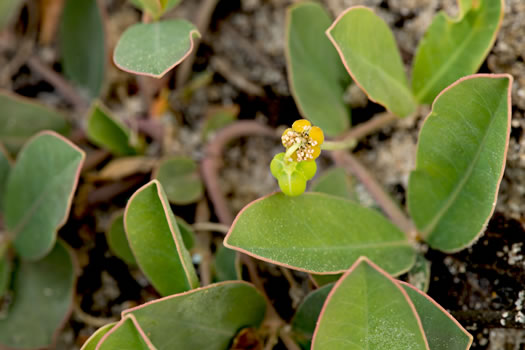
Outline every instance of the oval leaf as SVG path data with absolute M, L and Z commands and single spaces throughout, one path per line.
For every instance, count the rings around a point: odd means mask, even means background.
M 410 298 L 414 305 L 421 320 L 429 345 L 431 350 L 465 350 L 470 348 L 473 338 L 455 319 L 430 297 L 411 285 L 402 281 L 398 281 Z
M 29 138 L 40 131 L 45 130 L 53 130 L 62 134 L 69 132 L 69 126 L 66 120 L 65 116 L 55 110 L 48 108 L 30 99 L 4 92 L 0 92 L 0 104 L 3 108 L 0 112 L 0 140 L 6 147 L 9 151 L 18 151 Z
M 100 147 L 108 150 L 118 156 L 135 154 L 136 150 L 130 145 L 130 130 L 113 116 L 112 116 L 110 112 L 98 102 L 95 102 L 90 110 L 87 123 L 86 134 L 89 141 Z
M 66 76 L 79 86 L 84 89 L 91 98 L 97 97 L 100 93 L 104 77 L 106 58 L 104 27 L 102 20 L 101 10 L 99 6 L 100 1 L 92 0 L 67 0 L 61 18 L 60 39 L 63 67 Z
M 153 175 L 162 185 L 170 202 L 179 205 L 183 205 L 197 202 L 202 196 L 204 191 L 204 187 L 200 178 L 197 164 L 193 159 L 185 157 L 174 157 L 163 160 L 154 171 Z
M 332 289 L 324 305 L 319 318 L 312 342 L 312 350 L 354 349 L 423 350 L 430 350 L 420 320 L 412 303 L 406 292 L 392 279 L 384 272 L 365 258 L 360 258 L 343 276 Z
M 440 12 L 434 19 L 420 43 L 413 63 L 412 88 L 417 100 L 422 103 L 430 104 L 439 93 L 443 89 L 461 77 L 475 73 L 483 62 L 494 42 L 503 17 L 504 0 L 468 0 L 458 2 L 462 8 L 461 15 L 457 19 L 449 18 L 444 12 Z
M 194 25 L 184 20 L 168 20 L 156 22 L 136 24 L 126 30 L 120 39 L 114 51 L 114 62 L 121 69 L 127 72 L 159 78 L 184 60 L 191 52 L 194 46 L 194 40 L 201 36 Z
M 83 345 L 80 350 L 95 350 L 98 344 L 104 335 L 110 331 L 116 324 L 117 323 L 110 323 L 100 328 L 95 332 L 91 335 L 91 336 Z
M 357 6 L 347 10 L 339 16 L 326 33 L 336 48 L 346 68 L 356 83 L 363 89 L 370 99 L 382 105 L 399 117 L 404 117 L 413 113 L 417 107 L 406 78 L 405 71 L 395 39 L 391 31 L 383 20 L 376 15 L 368 8 Z
M 103 336 L 96 347 L 96 350 L 114 350 L 118 349 L 127 350 L 157 350 L 153 346 L 140 327 L 134 317 L 131 315 L 124 318 Z
M 72 306 L 75 280 L 75 272 L 72 257 L 65 246 L 59 241 L 51 252 L 44 259 L 34 262 L 21 262 L 14 276 L 15 276 L 12 302 L 7 311 L 7 317 L 0 319 L 0 348 L 33 349 L 49 348 L 55 342 L 58 331 L 64 324 L 69 315 Z
M 192 264 L 191 256 L 185 247 L 174 217 L 163 189 L 158 181 L 153 180 L 137 191 L 130 199 L 127 205 L 124 218 L 127 237 L 137 263 L 159 293 L 163 295 L 168 295 L 189 290 L 198 286 L 199 282 Z
M 219 245 L 216 252 L 215 257 L 215 276 L 218 281 L 242 280 L 242 276 L 239 255 L 236 251 L 226 248 L 222 245 Z
M 25 259 L 37 259 L 42 257 L 50 251 L 55 243 L 57 230 L 64 224 L 68 216 L 73 195 L 76 189 L 80 172 L 85 156 L 84 152 L 69 141 L 52 132 L 42 132 L 27 143 L 21 151 L 11 172 L 6 186 L 5 211 L 5 222 L 9 237 L 13 238 L 15 248 L 20 256 Z
M 123 312 L 123 316 L 133 315 L 156 349 L 194 349 L 225 350 L 239 330 L 246 327 L 258 327 L 264 318 L 266 303 L 264 297 L 251 285 L 245 282 L 223 282 L 206 287 L 156 300 Z
M 239 213 L 224 241 L 225 246 L 269 262 L 307 272 L 330 274 L 346 271 L 362 254 L 374 260 L 391 274 L 399 274 L 408 270 L 414 262 L 415 252 L 401 231 L 377 212 L 344 199 L 317 193 L 309 193 L 296 197 L 291 197 L 277 193 L 251 203 Z
M 290 6 L 287 12 L 286 29 L 286 42 L 285 51 L 287 59 L 288 79 L 292 94 L 303 117 L 310 120 L 316 125 L 322 128 L 325 133 L 330 136 L 336 136 L 348 129 L 350 125 L 350 109 L 344 104 L 343 97 L 346 87 L 350 84 L 350 79 L 336 51 L 324 34 L 332 21 L 326 10 L 319 4 L 311 2 L 303 2 Z
M 419 233 L 431 247 L 448 252 L 458 251 L 469 245 L 483 232 L 496 204 L 496 199 L 505 164 L 510 128 L 511 106 L 510 99 L 511 75 L 475 75 L 460 80 L 445 90 L 437 97 L 430 114 L 427 118 L 420 132 L 415 169 L 410 175 L 408 190 L 408 206 Z

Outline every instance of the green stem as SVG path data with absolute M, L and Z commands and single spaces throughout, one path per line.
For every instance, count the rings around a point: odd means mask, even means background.
M 343 139 L 339 141 L 326 141 L 321 145 L 321 149 L 331 151 L 347 149 L 354 149 L 358 142 L 355 138 L 349 138 L 347 139 Z

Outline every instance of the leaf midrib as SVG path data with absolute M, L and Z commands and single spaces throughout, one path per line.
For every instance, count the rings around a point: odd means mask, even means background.
M 502 101 L 499 101 L 498 105 L 493 114 L 490 122 L 486 129 L 475 155 L 472 161 L 468 167 L 464 175 L 457 184 L 453 191 L 434 217 L 421 231 L 422 236 L 428 239 L 436 227 L 456 200 L 463 188 L 469 180 L 474 169 L 481 155 L 492 126 L 495 121 L 498 118 L 497 113 L 500 109 Z

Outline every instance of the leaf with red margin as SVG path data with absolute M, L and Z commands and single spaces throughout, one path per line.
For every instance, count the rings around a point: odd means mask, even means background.
M 314 2 L 306 1 L 291 5 L 287 10 L 286 21 L 286 40 L 285 51 L 287 62 L 288 80 L 293 97 L 303 117 L 310 120 L 316 125 L 322 128 L 325 134 L 329 136 L 337 136 L 349 128 L 350 124 L 350 108 L 344 104 L 343 95 L 351 80 L 346 71 L 336 51 L 324 34 L 325 30 L 330 26 L 332 19 L 322 5 Z
M 184 60 L 190 54 L 194 47 L 194 41 L 201 36 L 195 26 L 190 22 L 183 20 L 168 20 L 149 23 L 141 23 L 133 25 L 125 31 L 119 40 L 115 49 L 113 58 L 116 65 L 121 69 L 130 73 L 148 76 L 156 78 L 160 78 L 166 73 Z
M 360 6 L 356 6 L 348 9 L 340 15 L 326 32 L 326 34 L 336 48 L 347 70 L 353 79 L 372 100 L 384 106 L 394 114 L 400 117 L 405 117 L 412 114 L 416 109 L 416 103 L 408 84 L 403 63 L 393 34 L 385 22 L 370 9 Z
M 156 349 L 196 349 L 219 350 L 227 349 L 232 340 L 241 329 L 248 327 L 258 328 L 263 321 L 266 307 L 266 301 L 259 291 L 250 284 L 242 281 L 231 281 L 214 284 L 201 288 L 155 300 L 123 312 L 122 318 L 132 317 L 136 320 L 135 326 L 141 334 L 147 334 L 147 338 Z M 105 346 L 105 339 L 103 338 L 97 349 L 116 349 Z M 111 338 L 112 329 L 104 338 Z
M 312 342 L 312 350 L 354 349 L 425 350 L 430 349 L 422 327 L 421 321 L 412 302 L 405 291 L 385 272 L 365 257 L 360 257 L 336 284 L 329 294 L 321 312 L 314 334 Z
M 12 303 L 8 305 L 7 316 L 0 319 L 0 348 L 17 349 L 35 349 L 52 348 L 57 338 L 59 330 L 63 327 L 71 312 L 75 287 L 75 272 L 73 256 L 66 245 L 59 240 L 53 250 L 44 258 L 38 261 L 31 262 L 23 261 L 17 266 L 14 276 Z
M 362 255 L 368 256 L 390 273 L 396 275 L 406 272 L 415 262 L 415 251 L 403 232 L 376 211 L 366 208 L 346 199 L 319 193 L 308 193 L 295 197 L 287 196 L 279 192 L 262 198 L 251 203 L 238 214 L 224 241 L 225 246 L 265 261 L 305 272 L 319 274 L 335 274 L 344 272 Z
M 2 106 L 0 113 L 0 140 L 9 152 L 16 152 L 23 146 L 25 142 L 37 133 L 43 130 L 52 130 L 62 134 L 68 133 L 70 129 L 65 117 L 62 113 L 36 102 L 36 100 L 24 97 L 5 91 L 0 91 L 0 106 Z
M 115 350 L 119 349 L 126 350 L 156 350 L 156 349 L 141 328 L 136 319 L 133 315 L 125 317 L 107 332 L 101 338 L 95 349 L 98 350 Z
M 429 345 L 432 350 L 462 350 L 469 349 L 474 338 L 445 310 L 430 297 L 413 286 L 402 281 L 397 282 L 404 288 L 414 305 L 421 320 Z
M 100 341 L 104 335 L 110 331 L 116 324 L 116 321 L 115 323 L 111 323 L 104 326 L 100 328 L 95 332 L 91 335 L 91 336 L 83 345 L 80 350 L 95 350 Z
M 137 191 L 129 200 L 124 215 L 125 228 L 128 241 L 137 263 L 159 293 L 165 296 L 186 291 L 198 287 L 199 283 L 190 255 L 185 246 L 165 193 L 160 183 L 156 180 L 152 180 Z
M 78 183 L 79 175 L 85 156 L 84 152 L 68 140 L 53 132 L 45 131 L 38 134 L 29 141 L 21 151 L 7 181 L 5 202 L 5 223 L 7 230 L 8 238 L 14 240 L 14 246 L 19 256 L 25 259 L 36 260 L 46 255 L 54 246 L 58 229 L 64 224 L 67 219 L 71 205 L 72 199 Z
M 493 45 L 503 18 L 504 8 L 504 0 L 462 0 L 457 2 L 461 10 L 458 18 L 450 18 L 443 10 L 436 15 L 420 42 L 413 62 L 412 83 L 412 89 L 417 100 L 422 103 L 430 104 L 439 93 L 443 89 L 461 77 L 475 73 L 479 68 Z
M 409 210 L 420 235 L 431 247 L 447 252 L 456 252 L 472 244 L 484 230 L 495 208 L 498 191 L 505 165 L 510 133 L 512 76 L 508 75 L 480 74 L 462 78 L 441 92 L 434 102 L 431 112 L 420 131 L 416 161 L 416 169 L 410 173 L 407 196 Z

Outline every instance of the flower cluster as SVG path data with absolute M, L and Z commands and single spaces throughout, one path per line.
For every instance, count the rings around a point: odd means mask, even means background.
M 308 120 L 302 119 L 294 122 L 291 128 L 286 129 L 283 133 L 281 138 L 283 146 L 287 148 L 286 157 L 287 161 L 294 161 L 298 162 L 314 160 L 321 154 L 321 145 L 324 141 L 324 135 L 322 130 L 316 126 L 312 126 Z

